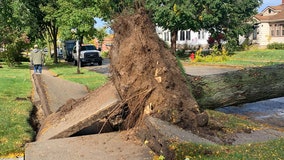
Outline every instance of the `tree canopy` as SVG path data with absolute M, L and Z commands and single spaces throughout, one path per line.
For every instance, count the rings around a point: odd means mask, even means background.
M 12 1 L 2 0 L 0 3 L 1 14 L 0 12 L 0 38 L 1 44 L 7 44 L 16 40 L 17 37 L 27 36 L 32 41 L 38 38 L 46 37 L 46 33 L 49 33 L 55 49 L 59 32 L 61 39 L 68 39 L 72 37 L 71 31 L 72 27 L 77 29 L 77 35 L 82 41 L 82 37 L 92 37 L 98 33 L 94 27 L 95 17 L 99 17 L 109 22 L 118 14 L 122 13 L 126 9 L 131 14 L 133 8 L 142 6 L 146 6 L 154 23 L 166 30 L 170 31 L 172 35 L 172 48 L 175 49 L 175 44 L 178 30 L 185 30 L 189 29 L 195 31 L 202 29 L 208 30 L 212 36 L 216 36 L 220 33 L 224 34 L 226 41 L 230 44 L 237 45 L 237 37 L 240 35 L 245 35 L 249 27 L 247 23 L 253 15 L 257 13 L 257 8 L 262 2 L 262 0 L 158 0 L 154 1 L 150 0 L 127 0 L 123 1 L 115 0 L 85 0 L 81 1 L 75 0 L 71 0 L 67 1 L 63 0 L 40 0 L 36 1 L 28 0 L 10 0 Z M 58 59 L 55 57 L 54 62 Z
M 262 0 L 200 0 L 197 7 L 200 8 L 199 21 L 202 27 L 207 30 L 211 33 L 213 37 L 217 37 L 221 33 L 225 35 L 225 39 L 228 43 L 229 47 L 227 48 L 233 48 L 238 45 L 238 36 L 248 34 L 246 33 L 252 29 L 252 24 L 247 22 L 252 22 L 252 16 L 257 13 L 257 8 L 262 4 Z
M 0 1 L 0 40 L 1 48 L 4 47 L 5 51 L 0 53 L 0 58 L 6 62 L 9 66 L 13 66 L 15 62 L 20 60 L 21 54 L 22 51 L 28 48 L 28 45 L 30 41 L 29 36 L 30 38 L 32 27 L 30 23 L 33 19 L 27 15 L 31 14 L 30 13 L 30 12 L 26 7 L 22 1 L 18 0 L 12 0 L 10 1 Z
M 175 49 L 176 44 L 177 32 L 180 30 L 190 29 L 195 31 L 196 30 L 200 29 L 201 27 L 200 23 L 198 23 L 198 9 L 196 6 L 199 1 L 191 0 L 184 1 L 180 0 L 158 0 L 156 1 L 146 0 L 147 7 L 151 12 L 152 10 L 152 17 L 154 22 L 159 26 L 166 30 L 172 31 L 171 32 L 171 47 L 174 51 Z
M 239 35 L 244 35 L 247 28 L 247 23 L 252 16 L 257 13 L 257 7 L 259 7 L 263 0 L 155 0 L 157 1 L 146 0 L 148 9 L 152 11 L 153 19 L 156 24 L 161 27 L 172 32 L 173 39 L 171 41 L 175 46 L 176 36 L 176 31 L 181 30 L 189 29 L 194 31 L 202 29 L 208 30 L 212 35 L 216 36 L 220 33 L 226 34 L 225 35 L 227 42 L 232 42 L 236 45 L 236 40 Z

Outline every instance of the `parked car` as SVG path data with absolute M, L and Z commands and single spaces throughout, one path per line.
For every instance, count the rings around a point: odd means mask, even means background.
M 102 65 L 103 58 L 100 56 L 100 52 L 94 45 L 88 44 L 87 45 L 83 45 L 81 46 L 80 57 L 80 65 L 83 66 L 87 64 L 91 64 L 92 65 L 96 63 L 99 65 Z M 73 49 L 73 51 L 72 56 L 74 60 L 74 63 L 72 64 L 77 65 L 78 61 L 78 58 L 76 44 Z

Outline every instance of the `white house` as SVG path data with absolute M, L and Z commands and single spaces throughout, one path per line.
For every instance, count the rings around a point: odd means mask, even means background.
M 253 17 L 255 21 L 255 28 L 253 33 L 250 37 L 251 42 L 261 47 L 265 47 L 269 44 L 276 42 L 280 43 L 284 43 L 284 0 L 282 0 L 282 4 L 275 6 L 267 6 L 264 10 Z M 205 30 L 201 30 L 198 32 L 194 32 L 190 30 L 178 30 L 177 44 L 177 48 L 199 48 L 197 47 L 208 48 L 208 43 L 207 41 L 210 36 L 209 32 Z M 157 27 L 156 30 L 160 38 L 162 39 L 170 45 L 170 37 L 171 39 L 170 31 Z M 240 37 L 241 44 L 245 39 L 244 37 Z
M 282 4 L 275 6 L 270 6 L 266 7 L 263 11 L 258 14 L 254 16 L 255 22 L 256 20 L 255 30 L 251 38 L 252 38 L 252 43 L 256 44 L 260 46 L 265 46 L 272 43 L 276 42 L 280 43 L 284 43 L 284 0 L 282 0 Z
M 198 32 L 194 32 L 190 30 L 180 30 L 179 32 L 178 30 L 177 43 L 176 41 L 177 47 L 178 48 L 196 48 L 200 47 L 204 48 L 208 48 L 208 43 L 207 41 L 210 35 L 210 33 L 209 32 L 205 30 L 201 30 Z M 170 45 L 171 43 L 171 34 L 169 30 L 164 30 L 160 27 L 156 27 L 156 31 L 159 37 L 163 40 Z

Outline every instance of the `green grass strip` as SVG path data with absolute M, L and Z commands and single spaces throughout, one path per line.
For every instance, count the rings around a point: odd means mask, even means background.
M 24 145 L 28 142 L 32 141 L 35 133 L 29 123 L 29 116 L 32 109 L 32 105 L 29 99 L 31 92 L 32 88 L 32 84 L 30 80 L 30 72 L 29 67 L 27 63 L 13 68 L 9 68 L 5 66 L 2 68 L 0 68 L 0 90 L 1 88 L 0 97 L 0 145 L 0 157 L 16 154 L 24 154 Z
M 75 66 L 73 66 L 67 63 L 57 63 L 59 64 L 54 64 L 46 66 L 52 71 L 52 72 L 58 75 L 58 77 L 74 82 L 82 84 L 88 87 L 89 90 L 94 90 L 106 83 L 106 82 L 108 79 L 108 77 L 102 74 L 94 72 L 95 71 L 90 71 L 84 68 L 80 68 L 80 74 L 77 74 L 77 67 Z
M 263 143 L 257 143 L 240 145 L 232 146 L 214 145 L 198 144 L 191 143 L 173 144 L 170 149 L 175 150 L 177 160 L 233 160 L 241 160 L 239 159 L 248 160 L 255 160 L 282 159 L 284 156 L 283 148 L 284 150 L 284 139 L 283 138 L 274 140 Z

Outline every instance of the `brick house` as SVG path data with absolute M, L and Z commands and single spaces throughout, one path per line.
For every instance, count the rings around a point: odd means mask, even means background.
M 94 39 L 94 45 L 98 47 L 99 48 L 101 48 L 101 51 L 106 52 L 108 52 L 110 49 L 113 42 L 113 37 L 114 35 L 112 34 L 110 34 L 106 37 L 105 37 L 101 45 L 98 40 L 99 39 Z
M 256 22 L 255 25 L 255 29 L 253 34 L 252 35 L 251 40 L 252 38 L 252 43 L 255 44 L 259 45 L 260 47 L 264 47 L 268 45 L 269 44 L 276 42 L 280 43 L 284 43 L 284 0 L 282 0 L 282 4 L 275 6 L 269 6 L 264 9 L 264 10 L 253 17 Z

